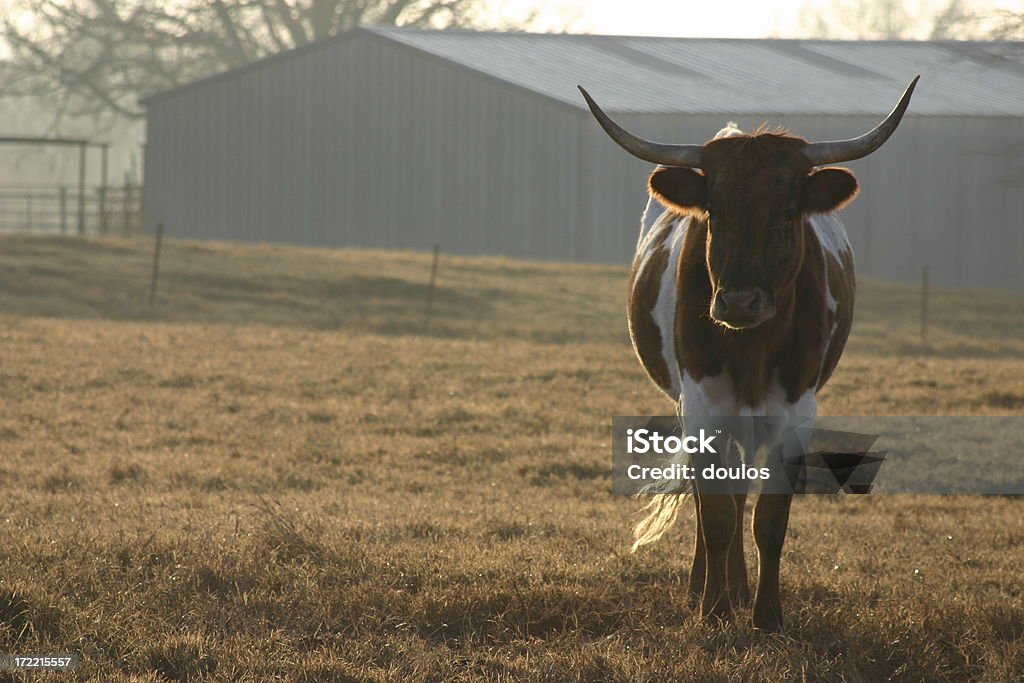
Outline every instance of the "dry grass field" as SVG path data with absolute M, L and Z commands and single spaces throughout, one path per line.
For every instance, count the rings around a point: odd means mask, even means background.
M 633 556 L 628 552 L 637 501 L 610 495 L 609 419 L 616 414 L 663 414 L 671 409 L 634 361 L 624 330 L 625 268 L 442 257 L 431 330 L 423 334 L 429 255 L 166 243 L 157 307 L 146 306 L 151 244 L 143 241 L 7 237 L 0 239 L 0 653 L 78 652 L 83 660 L 75 674 L 48 674 L 46 680 L 431 681 L 1018 681 L 1024 679 L 1024 500 L 1001 497 L 877 496 L 797 499 L 782 567 L 789 631 L 777 637 L 754 634 L 747 617 L 717 628 L 700 623 L 684 599 L 692 521 L 687 515 L 662 542 Z M 915 289 L 866 282 L 848 353 L 823 397 L 823 412 L 834 414 L 1024 414 L 1024 296 L 988 292 L 934 292 L 928 341 L 919 336 Z M 1024 453 L 1005 454 L 1014 468 Z

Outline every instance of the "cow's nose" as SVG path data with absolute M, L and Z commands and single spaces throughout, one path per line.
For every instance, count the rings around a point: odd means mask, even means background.
M 764 293 L 758 288 L 743 288 L 745 289 L 724 290 L 720 291 L 718 296 L 719 312 L 722 316 L 739 318 L 750 317 L 756 317 L 760 311 Z

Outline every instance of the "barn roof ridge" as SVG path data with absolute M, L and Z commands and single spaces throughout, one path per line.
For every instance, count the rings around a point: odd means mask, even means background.
M 919 41 L 897 40 L 860 41 L 793 38 L 699 38 L 388 27 L 361 27 L 143 98 L 144 107 L 360 36 L 388 41 L 550 102 L 585 113 L 586 107 L 573 86 L 581 79 L 608 111 L 629 114 L 679 114 L 792 115 L 802 114 L 863 115 L 884 113 L 893 95 L 916 73 L 924 74 L 912 116 L 1024 116 L 1024 43 L 1005 41 Z M 524 40 L 531 44 L 524 54 Z

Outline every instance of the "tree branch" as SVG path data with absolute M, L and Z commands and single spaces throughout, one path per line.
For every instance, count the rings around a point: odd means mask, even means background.
M 68 115 L 135 119 L 143 115 L 137 103 L 140 98 L 269 55 L 349 30 L 361 24 L 404 25 L 457 25 L 470 22 L 473 8 L 484 0 L 174 0 L 7 0 L 0 12 L 0 39 L 9 46 L 11 58 L 0 64 L 0 93 L 7 97 L 30 96 L 44 99 L 54 108 L 56 122 Z

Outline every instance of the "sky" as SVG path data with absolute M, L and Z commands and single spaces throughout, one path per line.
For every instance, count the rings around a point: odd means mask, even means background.
M 557 30 L 563 27 L 574 32 L 634 35 L 745 37 L 762 36 L 790 22 L 797 6 L 806 0 L 726 0 L 728 9 L 723 2 L 682 0 L 548 0 L 533 26 L 538 30 Z
M 822 14 L 836 27 L 836 38 L 855 38 L 855 35 L 842 35 L 841 16 L 854 8 L 891 2 L 902 4 L 914 38 L 927 38 L 933 16 L 953 0 L 482 0 L 484 24 L 496 28 L 525 28 L 530 31 L 638 35 L 752 38 L 765 37 L 816 37 L 807 16 L 810 11 Z M 995 8 L 1024 13 L 1024 0 L 957 0 L 971 11 L 982 16 L 991 14 Z M 17 0 L 0 0 L 0 11 L 15 6 Z
M 489 0 L 491 14 L 512 25 L 525 19 L 532 8 L 542 7 L 528 30 L 609 34 L 746 38 L 769 37 L 809 37 L 813 31 L 806 15 L 810 12 L 821 13 L 834 24 L 840 24 L 843 13 L 878 0 L 542 0 Z M 932 25 L 931 18 L 951 0 L 903 0 L 902 5 L 912 34 L 906 37 L 927 38 Z M 1024 12 L 1024 0 L 960 0 L 967 9 L 982 16 L 991 14 L 995 8 Z M 837 37 L 857 37 L 841 35 L 845 27 L 836 25 Z

